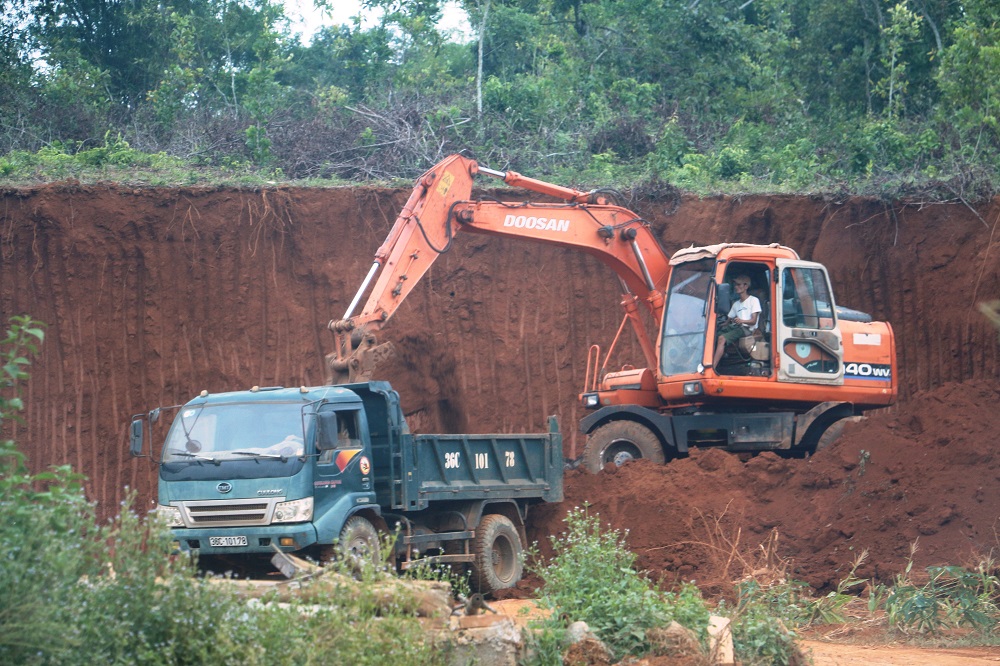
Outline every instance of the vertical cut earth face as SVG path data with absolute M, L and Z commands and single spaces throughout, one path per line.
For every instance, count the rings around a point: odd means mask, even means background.
M 236 190 L 63 185 L 4 191 L 0 208 L 0 310 L 5 318 L 25 312 L 48 325 L 46 341 L 31 368 L 23 423 L 9 426 L 35 470 L 66 463 L 88 476 L 87 490 L 105 516 L 115 512 L 129 486 L 145 505 L 155 498 L 155 470 L 147 461 L 128 458 L 126 425 L 132 415 L 160 405 L 180 404 L 202 390 L 221 391 L 260 385 L 314 385 L 324 382 L 324 354 L 332 349 L 326 322 L 341 317 L 409 191 L 365 188 Z M 781 243 L 829 267 L 838 302 L 890 322 L 895 330 L 901 382 L 899 407 L 850 430 L 840 445 L 810 461 L 783 461 L 764 455 L 747 462 L 711 450 L 651 472 L 640 465 L 598 482 L 575 473 L 567 477 L 567 502 L 600 499 L 612 522 L 650 535 L 643 566 L 689 579 L 712 558 L 664 547 L 697 534 L 704 506 L 721 515 L 726 496 L 741 497 L 739 516 L 761 540 L 775 527 L 787 553 L 842 569 L 854 551 L 884 538 L 891 559 L 919 535 L 923 554 L 951 561 L 994 538 L 986 514 L 974 507 L 997 507 L 996 476 L 991 452 L 977 449 L 997 431 L 998 336 L 975 308 L 982 301 L 1000 298 L 1000 251 L 992 245 L 1000 200 L 970 209 L 963 204 L 924 206 L 866 200 L 752 196 L 637 200 L 629 206 L 651 223 L 665 250 L 719 242 Z M 543 431 L 547 415 L 557 414 L 565 434 L 565 456 L 579 455 L 584 441 L 576 429 L 589 345 L 609 343 L 621 320 L 617 277 L 608 269 L 584 254 L 514 240 L 459 235 L 381 334 L 399 353 L 376 374 L 399 390 L 413 429 L 423 432 Z M 539 539 L 559 526 L 562 507 L 552 507 L 535 522 Z M 615 362 L 640 363 L 640 349 L 628 340 Z M 638 492 L 640 471 L 652 476 L 651 487 Z M 859 474 L 860 450 L 871 453 L 864 475 Z M 510 200 L 509 190 L 482 193 Z M 809 515 L 791 510 L 823 504 Z M 696 482 L 673 478 L 685 469 Z

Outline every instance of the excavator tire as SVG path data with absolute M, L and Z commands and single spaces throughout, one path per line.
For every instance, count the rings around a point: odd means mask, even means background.
M 523 550 L 517 529 L 511 519 L 499 514 L 488 514 L 483 517 L 475 531 L 476 536 L 471 545 L 475 558 L 471 565 L 470 584 L 474 590 L 485 594 L 512 587 L 520 580 L 523 572 Z
M 596 429 L 589 435 L 583 451 L 583 464 L 590 472 L 595 473 L 602 471 L 605 465 L 610 464 L 617 466 L 636 459 L 644 458 L 660 464 L 665 462 L 664 450 L 657 436 L 647 427 L 632 421 L 612 421 Z
M 860 422 L 866 418 L 862 416 L 853 416 L 838 420 L 828 427 L 819 438 L 813 452 L 825 449 L 832 445 L 842 434 L 846 424 Z

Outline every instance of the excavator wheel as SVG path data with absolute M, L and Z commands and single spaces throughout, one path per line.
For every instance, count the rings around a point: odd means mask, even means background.
M 851 423 L 855 423 L 865 420 L 864 416 L 851 416 L 837 421 L 830 425 L 820 436 L 813 452 L 825 449 L 832 445 L 842 434 L 846 424 Z
M 636 459 L 644 458 L 660 464 L 665 462 L 664 450 L 657 436 L 645 426 L 631 421 L 612 421 L 596 429 L 589 435 L 583 451 L 583 463 L 590 472 L 598 474 L 607 464 L 612 463 L 618 466 Z

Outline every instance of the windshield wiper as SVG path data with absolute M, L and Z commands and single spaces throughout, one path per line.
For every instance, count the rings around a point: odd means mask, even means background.
M 287 456 L 277 454 L 246 451 L 231 451 L 232 454 L 239 455 L 254 456 L 256 460 L 260 458 L 277 459 L 286 462 L 288 458 Z
M 167 450 L 170 454 L 182 457 L 193 458 L 199 461 L 207 461 L 217 465 L 221 464 L 218 460 L 212 457 L 195 454 L 189 452 L 177 450 Z

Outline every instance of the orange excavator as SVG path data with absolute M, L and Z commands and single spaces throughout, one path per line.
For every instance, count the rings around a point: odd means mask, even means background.
M 729 243 L 684 249 L 668 256 L 642 217 L 614 203 L 617 194 L 610 190 L 581 191 L 536 180 L 511 171 L 495 171 L 461 155 L 449 156 L 422 175 L 379 250 L 369 271 L 342 319 L 329 322 L 336 348 L 327 356 L 331 383 L 366 381 L 390 348 L 375 336 L 459 231 L 512 237 L 579 250 L 595 257 L 616 272 L 622 286 L 623 321 L 609 349 L 603 354 L 597 345 L 588 350 L 585 386 L 580 398 L 588 413 L 579 426 L 587 438 L 581 462 L 591 471 L 643 457 L 660 463 L 687 452 L 691 446 L 714 446 L 737 452 L 770 450 L 805 456 L 834 440 L 846 422 L 860 417 L 864 411 L 893 404 L 897 394 L 895 346 L 891 325 L 836 304 L 825 266 L 802 259 L 787 246 Z M 494 176 L 509 185 L 559 200 L 554 203 L 471 200 L 474 176 Z M 760 306 L 752 327 L 744 327 L 715 362 L 720 328 L 727 321 L 733 305 L 751 294 Z M 644 358 L 644 367 L 629 365 L 611 372 L 607 366 L 625 325 L 631 325 Z M 354 312 L 370 287 L 370 296 L 359 314 Z M 657 323 L 658 331 L 651 335 L 644 318 Z M 737 281 L 747 292 L 738 295 Z

